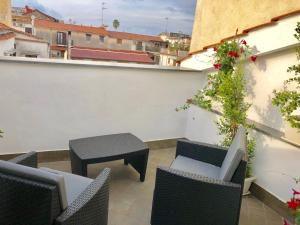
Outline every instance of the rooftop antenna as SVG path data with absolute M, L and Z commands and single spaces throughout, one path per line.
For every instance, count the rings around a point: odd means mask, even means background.
M 166 25 L 165 32 L 168 33 L 168 26 L 169 18 L 167 17 L 165 18 L 166 22 Z
M 102 25 L 104 28 L 104 10 L 108 9 L 105 7 L 106 3 L 107 2 L 102 2 L 102 6 L 101 11 L 102 9 L 101 13 L 102 11 L 101 15 L 102 19 Z

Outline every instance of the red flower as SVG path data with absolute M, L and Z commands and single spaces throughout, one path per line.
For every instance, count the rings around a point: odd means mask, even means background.
M 215 69 L 221 69 L 222 65 L 223 64 L 217 63 L 219 64 L 215 64 L 213 65 Z
M 247 42 L 244 40 L 243 40 L 240 42 L 244 45 L 247 45 Z
M 244 53 L 244 48 L 242 46 L 240 49 L 241 54 L 242 53 Z
M 254 62 L 256 62 L 257 58 L 256 54 L 255 56 L 254 54 L 252 57 L 251 55 L 251 60 Z
M 212 49 L 216 52 L 219 50 L 217 49 L 219 48 L 215 47 Z
M 291 201 L 288 202 L 287 205 L 288 203 L 288 208 L 295 210 L 297 210 L 297 209 L 300 205 L 300 199 L 298 199 L 292 198 Z
M 238 53 L 233 51 L 229 51 L 228 55 L 229 57 L 233 57 L 238 58 L 239 56 L 239 54 Z
M 284 221 L 284 225 L 289 225 L 289 224 L 285 219 Z
M 294 197 L 296 195 L 300 195 L 300 192 L 299 192 L 294 189 L 293 190 L 292 188 Z

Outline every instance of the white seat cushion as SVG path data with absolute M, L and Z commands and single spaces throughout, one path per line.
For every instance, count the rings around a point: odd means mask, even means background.
M 0 160 L 0 172 L 14 176 L 27 179 L 30 180 L 40 182 L 47 184 L 55 185 L 58 189 L 60 200 L 60 202 L 62 210 L 66 209 L 68 205 L 64 177 L 63 175 L 50 173 L 49 172 L 34 168 L 21 165 L 10 162 Z
M 221 180 L 229 182 L 234 174 L 238 166 L 245 155 L 246 153 L 246 132 L 245 128 L 241 127 L 240 127 L 237 132 L 229 149 L 223 162 L 221 167 L 220 178 Z
M 182 171 L 191 173 L 196 174 L 207 177 L 217 179 L 219 178 L 220 171 L 220 167 L 214 166 L 214 165 L 203 162 L 189 158 L 182 156 L 179 155 L 173 162 L 171 166 L 172 169 L 174 169 Z
M 42 170 L 55 174 L 65 177 L 64 178 L 65 185 L 67 200 L 69 206 L 86 188 L 93 182 L 93 180 L 88 178 L 72 174 L 47 168 L 39 168 Z

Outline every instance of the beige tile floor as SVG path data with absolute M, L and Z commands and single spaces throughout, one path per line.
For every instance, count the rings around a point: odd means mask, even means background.
M 112 169 L 112 173 L 110 197 L 109 218 L 109 225 L 149 225 L 150 221 L 152 198 L 154 186 L 156 167 L 159 165 L 169 166 L 174 158 L 175 152 L 175 148 L 169 148 L 150 151 L 146 181 L 143 183 L 140 182 L 138 173 L 130 167 L 124 166 L 123 161 L 118 161 L 88 166 L 88 177 L 95 178 L 104 167 L 108 167 Z M 268 207 L 256 199 L 252 196 L 248 196 L 243 199 L 241 213 L 240 225 L 282 225 L 281 217 Z M 70 161 L 60 161 L 62 162 L 47 163 L 43 163 L 38 166 L 48 167 L 63 171 L 70 171 Z

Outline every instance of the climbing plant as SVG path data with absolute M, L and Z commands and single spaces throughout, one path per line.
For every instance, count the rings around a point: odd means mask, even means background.
M 252 54 L 252 49 L 245 40 L 234 39 L 236 40 L 225 42 L 214 48 L 213 65 L 216 71 L 208 76 L 208 83 L 204 88 L 198 91 L 192 99 L 189 99 L 185 105 L 177 109 L 177 110 L 189 108 L 191 104 L 194 104 L 208 110 L 212 110 L 216 106 L 221 106 L 222 115 L 217 121 L 216 120 L 219 132 L 224 138 L 221 145 L 225 147 L 229 147 L 240 125 L 242 125 L 248 130 L 254 127 L 253 125 L 248 123 L 247 116 L 247 112 L 252 105 L 246 101 L 247 91 L 244 69 L 246 60 L 251 59 L 254 63 L 258 57 Z M 252 176 L 252 159 L 254 158 L 255 140 L 247 136 L 247 143 L 248 159 L 247 177 Z
M 294 111 L 300 108 L 300 64 L 296 65 L 289 67 L 287 71 L 290 73 L 294 73 L 294 76 L 284 82 L 284 86 L 283 90 L 278 91 L 274 89 L 274 94 L 275 96 L 272 101 L 275 106 L 278 106 L 283 117 L 290 123 L 291 127 L 296 128 L 300 131 L 300 118 L 296 116 L 292 115 Z M 298 22 L 295 30 L 296 32 L 295 37 L 300 43 L 300 22 Z M 299 47 L 296 51 L 297 57 L 300 61 L 300 49 Z

